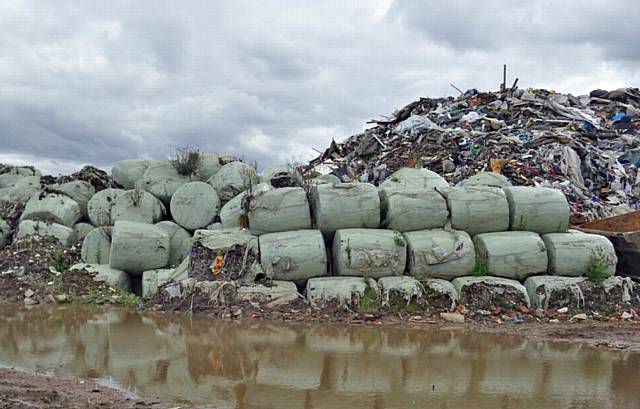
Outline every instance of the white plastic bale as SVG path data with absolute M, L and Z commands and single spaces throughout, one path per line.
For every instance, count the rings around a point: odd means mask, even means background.
M 246 228 L 248 227 L 248 218 L 244 209 L 243 208 L 243 201 L 247 193 L 248 192 L 242 192 L 227 202 L 220 210 L 220 218 L 223 228 L 227 229 L 230 228 L 237 228 L 241 227 Z M 270 185 L 262 183 L 255 186 L 252 190 L 255 194 L 271 189 Z
M 270 308 L 288 304 L 296 301 L 301 297 L 294 282 L 273 280 L 266 286 L 261 284 L 245 285 L 238 287 L 236 296 L 239 301 L 254 303 Z
M 112 209 L 118 197 L 126 193 L 126 190 L 118 189 L 108 188 L 96 193 L 89 201 L 87 206 L 88 216 L 93 226 L 109 226 L 113 224 L 112 218 Z
M 435 229 L 403 233 L 407 243 L 408 253 L 408 274 L 420 278 L 425 277 L 451 279 L 472 274 L 475 263 L 475 248 L 469 235 L 462 231 L 446 231 L 442 229 Z
M 332 174 L 325 174 L 312 179 L 312 182 L 316 184 L 328 184 L 341 183 L 341 180 L 336 175 Z
M 490 187 L 477 186 L 473 187 L 456 187 L 446 190 L 447 202 L 450 213 L 452 227 L 457 230 L 462 230 L 473 236 L 480 233 L 503 231 L 509 230 L 509 206 L 504 192 L 500 188 Z
M 78 203 L 84 217 L 88 217 L 87 205 L 92 196 L 96 193 L 94 187 L 88 182 L 80 180 L 76 180 L 61 184 L 55 184 L 50 188 L 53 190 L 61 193 L 69 197 Z
M 504 188 L 508 202 L 510 211 L 510 230 L 519 230 L 532 231 L 541 234 L 557 232 L 566 232 L 569 226 L 570 208 L 567 200 L 563 192 L 559 190 L 547 188 L 517 186 L 519 187 L 508 187 Z
M 392 277 L 384 277 L 379 279 L 377 284 L 381 287 L 383 305 L 390 306 L 391 297 L 395 294 L 399 295 L 404 298 L 406 305 L 415 304 L 429 304 L 431 300 L 427 299 L 428 295 L 435 293 L 445 295 L 450 301 L 450 308 L 454 308 L 457 301 L 457 293 L 451 282 L 445 280 L 430 278 L 419 281 L 412 277 L 406 276 L 396 276 Z
M 404 274 L 406 263 L 406 242 L 399 232 L 388 230 L 364 229 L 341 229 L 336 232 L 333 241 L 333 273 L 342 276 L 365 276 L 377 278 Z
M 550 233 L 542 236 L 547 249 L 549 263 L 548 270 L 550 274 L 564 276 L 581 276 L 587 274 L 591 269 L 596 268 L 600 269 L 603 274 L 609 276 L 613 276 L 616 270 L 617 258 L 615 250 L 612 244 L 606 237 L 593 234 L 555 233 Z
M 128 292 L 130 292 L 132 288 L 131 278 L 126 272 L 112 268 L 107 264 L 97 264 L 79 263 L 72 266 L 70 270 L 86 270 L 87 272 L 95 274 L 94 281 L 103 282 L 112 287 L 116 287 Z
M 194 230 L 205 227 L 212 223 L 218 215 L 220 208 L 220 201 L 216 192 L 209 184 L 202 182 L 190 182 L 177 189 L 171 199 L 170 207 L 172 217 L 176 223 L 188 230 Z
M 112 224 L 118 221 L 126 221 L 153 224 L 163 219 L 166 213 L 166 210 L 163 203 L 151 194 L 145 191 L 137 189 L 132 189 L 117 195 L 112 206 L 110 218 Z
M 401 168 L 389 176 L 381 185 L 381 187 L 397 187 L 439 189 L 448 188 L 449 186 L 448 182 L 441 176 L 435 172 L 422 168 Z
M 265 234 L 259 237 L 260 255 L 261 265 L 266 274 L 277 280 L 296 281 L 302 281 L 314 277 L 319 277 L 327 275 L 327 254 L 323 238 L 320 232 L 316 230 L 301 230 L 295 231 Z
M 150 298 L 156 295 L 158 291 L 158 287 L 163 284 L 169 281 L 171 277 L 175 273 L 175 269 L 155 269 L 153 270 L 147 270 L 142 273 L 142 290 L 141 294 L 143 298 Z
M 147 191 L 160 200 L 167 206 L 169 206 L 171 197 L 179 187 L 191 181 L 191 176 L 181 175 L 170 161 L 155 161 L 150 163 L 143 176 L 136 184 L 135 188 Z
M 300 186 L 302 180 L 295 166 L 287 164 L 272 164 L 263 170 L 260 176 L 260 182 L 268 184 L 275 188 L 291 187 Z
M 55 238 L 66 247 L 71 246 L 74 242 L 74 236 L 73 229 L 57 223 L 49 223 L 41 221 L 28 220 L 24 220 L 20 222 L 16 236 L 18 238 L 35 235 L 40 236 L 50 236 Z
M 305 289 L 305 294 L 310 304 L 315 307 L 323 307 L 330 303 L 335 303 L 340 306 L 357 306 L 362 298 L 365 296 L 365 292 L 369 289 L 380 295 L 380 290 L 375 280 L 371 279 L 366 280 L 359 277 L 321 277 L 317 278 L 312 278 L 307 281 Z
M 81 258 L 84 263 L 103 264 L 109 264 L 112 236 L 112 226 L 102 226 L 100 227 L 96 227 L 87 234 L 83 241 L 81 249 Z
M 511 186 L 511 182 L 503 175 L 497 173 L 484 171 L 486 172 L 480 172 L 472 176 L 465 180 L 461 181 L 458 185 L 467 187 L 474 186 L 485 186 L 502 187 L 506 187 Z
M 147 159 L 126 159 L 118 162 L 115 165 L 112 169 L 112 176 L 114 181 L 126 189 L 133 189 L 135 186 L 137 181 L 141 180 L 145 172 L 152 161 Z
M 492 293 L 500 295 L 505 292 L 497 289 L 498 288 L 503 287 L 509 288 L 520 300 L 525 306 L 530 307 L 530 300 L 526 288 L 519 282 L 515 280 L 500 277 L 484 276 L 473 276 L 471 277 L 460 277 L 453 280 L 452 283 L 458 294 L 459 299 L 462 304 L 465 304 L 464 301 L 467 296 L 468 287 L 472 288 L 473 285 L 478 284 L 483 284 L 487 286 L 497 288 Z M 480 307 L 484 309 L 493 307 L 491 305 L 484 305 Z M 473 292 L 469 295 L 473 298 Z
M 348 228 L 378 228 L 380 224 L 380 200 L 377 190 L 373 185 L 365 183 L 341 183 L 337 184 L 327 184 L 315 186 L 312 192 L 311 202 L 315 227 L 330 239 L 336 230 Z
M 175 266 L 181 263 L 184 259 L 188 257 L 191 241 L 191 234 L 174 222 L 168 221 L 163 221 L 155 224 L 169 234 L 170 242 L 170 249 L 169 266 Z
M 584 298 L 580 284 L 587 279 L 584 277 L 568 277 L 543 275 L 544 276 L 535 276 L 527 278 L 524 285 L 527 291 L 533 308 L 537 308 L 548 309 L 551 301 L 555 296 L 560 295 L 565 303 L 575 308 L 579 308 L 584 305 Z M 564 296 L 568 293 L 569 297 Z
M 235 156 L 217 153 L 201 153 L 197 168 L 194 175 L 195 178 L 200 181 L 205 182 L 213 176 L 225 165 L 229 163 L 239 161 L 239 159 Z
M 532 232 L 515 231 L 511 232 L 501 232 L 487 233 L 476 235 L 473 240 L 476 251 L 477 262 L 486 268 L 486 273 L 493 276 L 522 280 L 531 275 L 542 274 L 547 271 L 548 259 L 545 244 L 538 234 Z
M 26 203 L 34 196 L 38 195 L 41 189 L 40 176 L 26 176 L 17 181 L 12 187 L 0 188 L 0 200 L 4 200 L 17 203 Z
M 0 188 L 5 188 L 10 187 L 15 185 L 15 183 L 22 179 L 26 177 L 27 176 L 20 175 L 16 173 L 2 173 L 4 174 L 0 174 Z
M 72 228 L 74 224 L 81 219 L 82 213 L 79 204 L 72 199 L 64 195 L 60 194 L 50 193 L 41 198 L 37 196 L 32 197 L 27 203 L 21 217 L 21 220 L 29 220 L 27 219 L 50 221 Z
M 386 188 L 384 187 L 379 189 L 380 202 L 382 218 L 381 227 L 399 231 L 402 232 L 438 228 L 442 228 L 447 223 L 448 217 L 447 203 L 443 196 L 438 192 L 433 189 L 417 188 Z
M 294 230 L 307 230 L 311 228 L 311 220 L 309 204 L 306 193 L 302 188 L 291 187 L 289 188 L 280 188 L 254 193 L 249 196 L 247 217 L 251 234 L 258 236 L 262 234 Z
M 112 240 L 110 256 L 110 267 L 140 275 L 143 271 L 167 267 L 170 254 L 170 242 L 169 235 L 162 229 L 156 226 L 148 224 L 124 221 L 117 221 L 112 231 Z
M 258 184 L 259 180 L 256 170 L 252 167 L 242 162 L 233 162 L 225 165 L 213 176 L 207 182 L 215 189 L 218 194 L 219 199 L 224 203 L 232 199 L 232 198 Z
M 80 222 L 81 223 L 76 223 L 73 227 L 74 234 L 74 238 L 76 242 L 78 241 L 85 240 L 84 239 L 88 233 L 92 231 L 95 227 L 92 225 L 88 223 Z

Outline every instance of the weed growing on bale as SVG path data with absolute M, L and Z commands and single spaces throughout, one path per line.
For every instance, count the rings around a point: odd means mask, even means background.
M 142 301 L 140 297 L 119 288 L 112 289 L 113 293 L 109 294 L 97 289 L 93 289 L 82 295 L 71 297 L 71 301 L 83 304 L 93 304 L 98 305 L 108 303 L 116 304 L 127 307 L 136 307 L 141 305 Z
M 67 258 L 64 253 L 59 253 L 52 255 L 50 258 L 51 267 L 53 267 L 56 271 L 60 272 L 64 272 L 70 268 L 70 264 Z
M 478 277 L 484 276 L 488 275 L 488 268 L 487 264 L 483 261 L 479 260 L 476 260 L 476 261 L 473 268 L 472 275 Z
M 377 310 L 379 307 L 381 302 L 381 298 L 379 294 L 375 289 L 370 286 L 368 273 L 364 272 L 363 278 L 365 285 L 365 290 L 363 295 L 360 301 L 360 307 L 366 310 Z
M 597 248 L 591 256 L 590 265 L 586 273 L 586 277 L 595 284 L 599 286 L 608 278 L 607 272 L 607 268 L 612 264 L 612 260 L 609 259 L 602 248 Z
M 184 146 L 186 147 L 177 148 L 173 155 L 171 162 L 180 175 L 189 176 L 195 174 L 198 168 L 201 159 L 202 153 L 199 149 L 191 146 Z

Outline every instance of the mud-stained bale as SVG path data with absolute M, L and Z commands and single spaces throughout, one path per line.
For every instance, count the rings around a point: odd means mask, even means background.
M 451 283 L 445 280 L 437 279 L 428 279 L 419 281 L 412 277 L 404 276 L 396 276 L 394 277 L 383 277 L 378 280 L 378 285 L 380 286 L 382 294 L 382 306 L 389 308 L 394 308 L 411 307 L 419 310 L 430 309 L 448 309 L 454 307 L 457 299 L 457 294 Z
M 213 176 L 225 165 L 229 163 L 239 161 L 238 157 L 230 155 L 217 153 L 201 153 L 197 168 L 194 174 L 195 179 L 204 182 L 208 181 Z
M 88 223 L 80 222 L 81 223 L 77 223 L 73 226 L 74 236 L 74 240 L 77 242 L 83 240 L 95 227 L 92 225 Z
M 320 232 L 316 230 L 300 230 L 296 231 L 264 234 L 259 239 L 261 265 L 266 274 L 277 280 L 296 281 L 302 281 L 314 277 L 319 277 L 327 275 L 327 254 L 323 238 Z
M 389 176 L 381 185 L 381 187 L 399 187 L 437 189 L 448 188 L 449 186 L 448 182 L 441 176 L 435 172 L 422 168 L 401 168 Z
M 26 203 L 34 196 L 38 195 L 41 189 L 40 176 L 26 176 L 28 177 L 23 177 L 12 186 L 4 188 L 0 188 L 0 200 L 4 200 L 16 203 Z
M 238 287 L 236 296 L 238 301 L 245 302 L 256 303 L 263 308 L 273 308 L 290 304 L 298 300 L 301 296 L 298 292 L 295 283 L 287 281 L 283 281 L 273 280 L 268 287 L 261 284 L 245 285 Z
M 145 191 L 138 189 L 133 189 L 118 195 L 117 196 L 111 209 L 111 214 L 110 218 L 113 225 L 118 221 L 128 221 L 142 223 L 154 224 L 163 219 L 166 213 L 165 207 L 163 203 L 151 194 Z
M 492 187 L 474 186 L 476 187 L 456 187 L 446 190 L 447 202 L 450 213 L 452 227 L 457 230 L 461 230 L 466 232 L 472 236 L 482 233 L 501 231 L 506 231 L 509 227 L 509 206 L 505 194 L 501 189 Z
M 366 276 L 374 278 L 403 275 L 406 267 L 406 242 L 400 233 L 390 230 L 362 229 L 342 229 L 335 232 L 332 249 L 333 263 L 333 273 L 342 276 Z
M 96 192 L 94 187 L 86 181 L 76 180 L 65 183 L 52 185 L 51 190 L 61 193 L 69 197 L 78 203 L 84 217 L 88 217 L 88 212 L 87 207 L 89 201 Z
M 312 306 L 319 308 L 332 306 L 347 307 L 357 307 L 368 291 L 372 293 L 379 299 L 380 295 L 380 290 L 375 280 L 370 278 L 366 280 L 359 277 L 319 277 L 309 279 L 306 284 L 305 295 Z
M 380 200 L 377 190 L 373 185 L 366 183 L 340 183 L 338 184 L 327 184 L 315 186 L 312 192 L 311 203 L 315 226 L 328 238 L 332 237 L 336 230 L 350 228 L 366 228 L 377 229 L 380 224 Z
M 11 232 L 11 228 L 7 222 L 0 218 L 0 249 L 4 248 L 8 241 Z
M 225 203 L 242 192 L 247 190 L 259 183 L 259 179 L 256 171 L 253 167 L 241 162 L 233 162 L 225 165 L 213 176 L 207 182 L 215 189 L 221 201 Z
M 140 275 L 143 271 L 167 267 L 170 253 L 170 242 L 169 235 L 162 229 L 156 226 L 148 224 L 125 221 L 117 221 L 112 231 L 112 239 L 110 257 L 110 267 L 126 271 L 130 273 Z
M 29 220 L 22 220 L 19 225 L 16 238 L 20 238 L 33 235 L 42 236 L 50 236 L 55 238 L 61 242 L 66 247 L 71 246 L 74 242 L 74 238 L 73 229 L 57 223 L 49 223 L 41 221 Z
M 154 270 L 147 270 L 142 273 L 142 290 L 141 294 L 143 298 L 150 298 L 156 295 L 160 286 L 170 281 L 179 281 L 188 278 L 185 270 L 178 275 L 176 269 L 156 269 Z
M 128 159 L 117 162 L 112 169 L 112 176 L 114 181 L 126 189 L 134 189 L 136 182 L 142 179 L 145 172 L 151 163 L 151 160 L 143 159 Z
M 492 172 L 483 171 L 485 172 L 480 172 L 460 182 L 457 186 L 464 186 L 468 187 L 473 186 L 484 186 L 503 187 L 507 187 L 512 185 L 510 181 L 503 175 Z
M 77 202 L 67 196 L 60 194 L 51 193 L 41 197 L 32 197 L 27 203 L 21 217 L 21 220 L 38 220 L 57 223 L 72 228 L 74 224 L 80 220 L 82 216 L 81 209 Z
M 286 164 L 272 164 L 263 170 L 260 176 L 261 183 L 265 183 L 270 185 L 275 188 L 296 187 L 301 186 L 302 182 L 302 179 L 295 166 Z
M 191 234 L 174 222 L 168 221 L 163 221 L 156 224 L 156 226 L 164 230 L 169 235 L 170 241 L 170 249 L 169 266 L 175 266 L 181 263 L 184 259 L 188 257 L 189 251 L 191 244 Z
M 171 211 L 171 215 L 175 222 L 184 228 L 192 231 L 197 229 L 206 227 L 214 221 L 218 214 L 220 209 L 220 201 L 216 192 L 209 184 L 197 181 L 185 184 L 176 190 L 171 199 L 170 207 Z
M 447 231 L 440 229 L 426 230 L 405 233 L 404 237 L 407 243 L 408 253 L 408 273 L 412 276 L 420 278 L 425 277 L 449 279 L 470 275 L 473 271 L 475 263 L 475 251 L 473 243 L 469 235 L 462 231 Z
M 248 211 L 247 215 L 249 224 L 250 233 L 258 236 L 263 234 L 295 230 L 306 230 L 311 229 L 311 220 L 309 204 L 306 193 L 302 188 L 290 187 L 292 188 L 280 188 L 254 193 L 249 196 L 246 205 Z
M 517 281 L 498 277 L 485 276 L 483 277 L 460 277 L 453 280 L 452 283 L 458 294 L 458 300 L 459 304 L 473 310 L 486 310 L 490 311 L 499 306 L 507 310 L 515 310 L 521 305 L 530 306 L 529 296 L 525 287 Z
M 89 201 L 87 206 L 88 216 L 93 226 L 109 226 L 113 224 L 111 211 L 118 197 L 126 193 L 126 191 L 121 189 L 116 189 L 108 188 L 96 193 Z
M 150 193 L 163 202 L 165 206 L 169 206 L 171 197 L 179 187 L 191 181 L 190 177 L 179 174 L 177 170 L 170 161 L 155 161 L 150 163 L 143 176 L 136 184 L 136 188 L 144 190 Z
M 566 232 L 569 226 L 570 210 L 568 202 L 563 192 L 559 190 L 548 188 L 517 186 L 503 188 L 508 201 L 510 212 L 510 230 L 517 230 L 532 231 L 541 234 L 557 232 Z
M 592 234 L 554 233 L 550 233 L 542 236 L 547 249 L 549 263 L 548 268 L 548 272 L 553 275 L 568 276 L 581 276 L 586 274 L 592 269 L 596 269 L 601 270 L 601 273 L 608 276 L 613 276 L 615 272 L 617 261 L 617 257 L 613 246 L 609 240 L 603 236 Z
M 532 275 L 543 274 L 547 271 L 548 263 L 547 251 L 544 243 L 538 234 L 532 232 L 515 231 L 511 232 L 501 232 L 487 233 L 476 235 L 473 240 L 476 251 L 477 264 L 489 275 L 521 280 Z
M 112 236 L 112 226 L 101 226 L 94 229 L 87 234 L 83 241 L 81 249 L 81 258 L 83 262 L 95 264 L 109 264 Z
M 440 193 L 432 189 L 418 188 L 380 188 L 379 193 L 382 218 L 381 227 L 402 232 L 437 228 L 441 228 L 447 223 L 448 215 L 448 211 L 446 201 Z
M 248 218 L 245 209 L 243 209 L 243 202 L 248 192 L 243 192 L 233 198 L 225 204 L 222 207 L 220 211 L 220 219 L 224 229 L 243 227 L 241 228 L 248 228 Z M 252 190 L 255 194 L 269 190 L 273 187 L 267 184 L 262 183 L 255 186 Z
M 125 271 L 112 268 L 107 264 L 77 263 L 70 268 L 73 270 L 85 270 L 88 272 L 96 274 L 93 281 L 104 282 L 110 286 L 119 288 L 125 291 L 132 291 L 132 285 L 130 277 Z
M 420 281 L 425 289 L 425 298 L 430 307 L 439 309 L 454 308 L 458 302 L 458 293 L 451 282 L 443 279 L 433 278 L 425 278 Z

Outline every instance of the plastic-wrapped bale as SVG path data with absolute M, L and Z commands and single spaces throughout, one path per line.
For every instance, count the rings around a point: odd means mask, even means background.
M 555 233 L 549 233 L 542 236 L 547 249 L 549 263 L 548 270 L 550 274 L 562 276 L 581 276 L 587 274 L 590 270 L 595 269 L 601 270 L 601 274 L 608 276 L 614 275 L 616 269 L 617 257 L 613 245 L 606 237 L 593 234 Z
M 272 308 L 293 303 L 301 297 L 294 282 L 273 280 L 268 287 L 262 284 L 246 285 L 238 287 L 236 296 L 238 301 L 256 303 L 262 307 Z
M 89 201 L 87 206 L 88 216 L 93 226 L 108 226 L 113 225 L 112 216 L 112 209 L 118 197 L 126 193 L 126 190 L 118 189 L 108 188 L 96 193 Z
M 157 294 L 159 286 L 170 281 L 179 281 L 188 278 L 187 271 L 185 270 L 178 271 L 177 269 L 157 269 L 153 270 L 149 270 L 142 273 L 142 290 L 141 294 L 143 298 L 150 298 Z
M 156 226 L 149 224 L 125 221 L 117 221 L 112 231 L 112 237 L 110 257 L 110 267 L 126 271 L 133 274 L 140 274 L 144 271 L 166 267 L 168 265 L 170 253 L 170 242 L 169 235 L 162 229 Z
M 42 173 L 37 169 L 32 166 L 10 166 L 3 169 L 3 174 L 14 174 L 22 176 L 42 176 Z
M 243 202 L 247 192 L 243 192 L 233 198 L 224 205 L 220 211 L 220 218 L 223 228 L 227 229 L 230 228 L 237 228 L 239 227 L 248 228 L 248 219 L 244 209 L 243 208 Z M 255 194 L 270 190 L 272 186 L 262 183 L 255 186 L 252 190 Z
M 111 209 L 111 214 L 110 218 L 112 224 L 118 221 L 129 221 L 133 222 L 153 224 L 163 219 L 166 213 L 166 210 L 162 202 L 148 192 L 138 189 L 132 189 L 117 195 Z
M 7 243 L 9 236 L 11 232 L 11 228 L 7 222 L 0 218 L 0 249 L 4 248 L 4 247 Z
M 397 187 L 420 188 L 437 189 L 448 188 L 449 186 L 448 182 L 441 176 L 435 172 L 422 168 L 401 168 L 389 176 L 381 185 L 381 187 Z
M 264 234 L 259 239 L 261 265 L 266 274 L 277 280 L 282 280 L 298 282 L 314 277 L 319 277 L 327 275 L 327 254 L 323 238 L 320 232 L 316 230 L 299 230 L 294 231 Z
M 29 220 L 22 220 L 19 225 L 16 237 L 20 238 L 33 235 L 42 236 L 50 236 L 55 238 L 66 247 L 71 246 L 74 242 L 74 238 L 73 229 L 57 223 L 49 223 L 41 221 Z
M 362 229 L 341 229 L 336 232 L 333 241 L 333 273 L 342 276 L 367 276 L 373 278 L 403 275 L 405 270 L 407 249 L 405 240 L 400 233 L 390 230 Z
M 86 181 L 76 180 L 61 184 L 56 184 L 51 186 L 52 190 L 63 194 L 69 197 L 78 203 L 82 212 L 83 216 L 88 217 L 87 205 L 92 196 L 96 193 L 94 187 Z
M 332 305 L 343 307 L 357 307 L 365 296 L 373 296 L 378 300 L 380 297 L 380 290 L 375 280 L 370 278 L 366 280 L 359 277 L 320 277 L 308 279 L 306 286 L 305 294 L 310 304 L 317 308 L 321 308 Z M 370 292 L 373 294 L 366 294 Z
M 112 169 L 112 176 L 114 181 L 126 189 L 133 189 L 135 186 L 137 181 L 141 180 L 145 172 L 151 163 L 152 161 L 145 159 L 128 159 L 117 162 Z
M 4 174 L 0 174 L 0 188 L 5 188 L 10 187 L 15 185 L 15 183 L 22 179 L 26 177 L 27 176 L 20 175 L 16 173 L 2 173 Z
M 112 236 L 112 226 L 100 226 L 102 227 L 97 227 L 87 234 L 83 241 L 81 249 L 81 258 L 83 262 L 95 264 L 109 264 Z
M 530 187 L 518 186 L 516 187 L 507 187 L 503 189 L 506 195 L 508 201 L 510 212 L 510 230 L 519 230 L 532 231 L 541 234 L 559 232 L 566 232 L 569 226 L 570 208 L 567 200 L 563 192 L 559 190 L 548 188 Z
M 200 181 L 205 182 L 215 175 L 225 165 L 229 163 L 239 161 L 239 158 L 231 155 L 216 153 L 201 153 L 197 168 L 194 174 L 195 178 Z
M 238 280 L 251 283 L 266 276 L 259 263 L 259 253 L 258 238 L 241 231 L 219 230 L 197 230 L 192 240 L 189 270 L 189 276 L 203 281 L 218 280 Z
M 220 201 L 216 192 L 211 185 L 203 182 L 196 181 L 185 184 L 176 190 L 171 199 L 170 207 L 171 211 L 171 215 L 175 222 L 184 228 L 191 231 L 205 227 L 213 222 L 219 213 L 220 207 Z
M 449 208 L 452 227 L 457 230 L 462 230 L 473 236 L 480 233 L 503 231 L 509 230 L 509 206 L 504 192 L 500 188 L 476 186 L 477 187 L 454 187 L 446 191 L 448 208 Z
M 273 164 L 264 169 L 260 177 L 260 182 L 268 184 L 275 188 L 295 187 L 301 185 L 302 180 L 298 171 L 293 165 L 281 164 Z
M 336 230 L 350 228 L 366 228 L 377 229 L 380 224 L 380 200 L 377 190 L 373 185 L 365 183 L 341 183 L 337 184 L 330 184 L 318 185 L 314 187 L 311 199 L 311 204 L 315 226 L 330 239 Z
M 83 240 L 95 227 L 89 223 L 79 222 L 80 223 L 76 223 L 73 227 L 74 234 L 74 238 L 75 242 Z
M 70 270 L 83 270 L 95 274 L 94 281 L 104 282 L 112 287 L 117 287 L 125 291 L 131 291 L 132 287 L 130 276 L 124 271 L 112 268 L 107 264 L 79 263 L 72 266 Z
M 21 217 L 21 220 L 38 220 L 57 223 L 72 228 L 74 224 L 80 220 L 82 216 L 81 210 L 77 202 L 65 195 L 50 193 L 41 198 L 36 196 L 32 197 L 27 203 Z
M 457 299 L 457 294 L 453 286 L 449 281 L 438 279 L 427 279 L 422 282 L 412 277 L 404 276 L 396 276 L 379 278 L 378 283 L 382 292 L 382 305 L 391 308 L 396 308 L 408 306 L 416 307 L 419 309 L 447 309 L 455 307 Z
M 469 235 L 462 231 L 447 231 L 440 229 L 406 232 L 404 236 L 407 243 L 408 253 L 408 273 L 412 276 L 420 278 L 427 277 L 449 279 L 470 275 L 473 271 L 475 263 L 475 251 L 473 243 Z
M 40 171 L 33 168 L 25 167 L 12 167 L 7 170 L 5 169 L 4 173 L 0 174 L 0 188 L 5 188 L 13 186 L 25 178 L 30 177 L 38 177 L 38 180 L 41 175 Z
M 225 165 L 213 176 L 207 182 L 215 189 L 221 201 L 225 203 L 242 192 L 247 190 L 253 186 L 259 183 L 259 179 L 256 170 L 252 167 L 242 162 L 233 162 Z
M 330 184 L 341 183 L 341 180 L 336 175 L 332 174 L 325 174 L 312 179 L 312 183 L 317 184 Z
M 381 188 L 379 191 L 382 220 L 381 227 L 403 232 L 410 231 L 427 229 L 440 228 L 446 224 L 448 219 L 448 211 L 446 201 L 440 193 L 432 189 L 418 188 Z
M 40 176 L 27 176 L 29 177 L 24 177 L 11 186 L 4 188 L 0 188 L 0 200 L 5 200 L 11 202 L 22 203 L 26 203 L 34 196 L 38 195 L 41 189 Z
M 530 307 L 530 301 L 527 291 L 523 285 L 515 280 L 498 277 L 493 277 L 489 276 L 479 277 L 460 277 L 453 280 L 452 283 L 458 294 L 458 304 L 474 310 L 486 310 L 490 311 L 499 306 L 507 310 L 516 310 L 520 305 Z
M 510 181 L 503 175 L 497 173 L 484 171 L 486 172 L 480 172 L 459 183 L 458 186 L 464 186 L 468 187 L 473 186 L 484 186 L 503 187 L 507 187 L 512 185 Z
M 250 196 L 247 204 L 248 210 L 247 214 L 250 233 L 258 236 L 267 233 L 297 230 L 307 230 L 311 228 L 311 220 L 309 204 L 306 193 L 302 188 L 290 187 L 292 188 L 279 188 L 255 193 Z
M 514 232 L 501 232 L 487 233 L 476 235 L 473 240 L 476 251 L 477 266 L 482 266 L 486 274 L 513 279 L 522 280 L 531 275 L 543 274 L 547 271 L 548 263 L 547 251 L 544 242 L 538 234 L 531 232 L 512 231 Z
M 170 161 L 154 161 L 149 166 L 144 173 L 143 177 L 137 182 L 135 187 L 147 191 L 163 202 L 167 206 L 169 206 L 171 197 L 179 187 L 191 181 L 190 176 L 181 175 Z
M 156 226 L 161 228 L 169 235 L 170 241 L 170 249 L 169 266 L 175 266 L 181 263 L 184 259 L 188 257 L 190 245 L 191 245 L 191 234 L 174 222 L 168 221 L 163 221 L 156 224 Z
M 206 230 L 223 230 L 224 228 L 221 222 L 215 222 L 217 223 L 213 223 L 207 226 L 206 225 Z

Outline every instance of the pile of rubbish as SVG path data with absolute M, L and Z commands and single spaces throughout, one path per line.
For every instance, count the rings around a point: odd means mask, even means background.
M 456 98 L 422 98 L 407 105 L 389 117 L 370 121 L 374 126 L 339 143 L 334 141 L 320 156 L 310 162 L 307 171 L 320 175 L 334 174 L 344 182 L 356 180 L 379 185 L 401 167 L 422 167 L 441 174 L 450 184 L 476 182 L 478 172 L 489 171 L 503 175 L 508 184 L 517 185 L 550 187 L 562 190 L 570 201 L 573 224 L 577 224 L 638 209 L 640 194 L 640 141 L 638 128 L 640 124 L 640 89 L 625 88 L 612 91 L 594 90 L 589 95 L 577 96 L 541 89 L 518 89 L 514 87 L 500 92 L 481 92 L 472 88 Z

